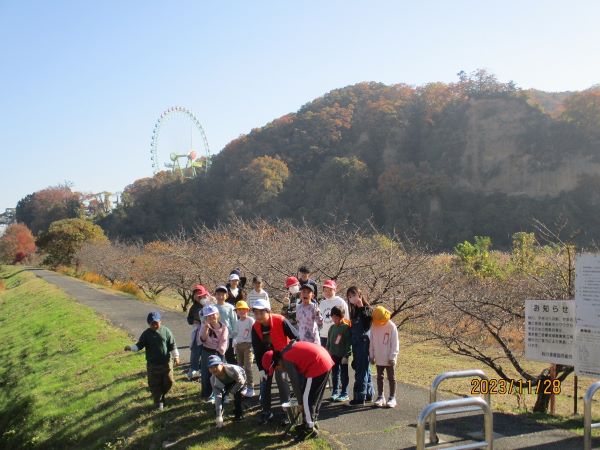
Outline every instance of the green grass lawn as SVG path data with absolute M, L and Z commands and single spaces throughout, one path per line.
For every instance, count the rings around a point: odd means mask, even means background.
M 200 403 L 198 384 L 184 382 L 180 371 L 176 371 L 177 380 L 170 394 L 171 401 L 166 409 L 160 412 L 153 410 L 146 383 L 143 351 L 135 354 L 122 352 L 124 345 L 132 341 L 126 333 L 111 326 L 88 308 L 78 304 L 55 287 L 18 268 L 3 266 L 0 273 L 6 288 L 0 292 L 0 436 L 0 449 L 41 448 L 80 449 L 109 448 L 144 448 L 243 449 L 292 447 L 290 440 L 282 437 L 280 428 L 259 428 L 255 416 L 256 408 L 248 413 L 244 422 L 235 424 L 229 420 L 220 432 L 214 428 L 214 406 Z M 303 449 L 330 448 L 325 440 L 318 439 L 293 448 Z

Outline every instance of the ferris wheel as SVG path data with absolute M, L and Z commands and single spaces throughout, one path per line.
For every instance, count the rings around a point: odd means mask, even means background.
M 154 174 L 158 173 L 161 169 L 160 165 L 158 147 L 160 130 L 166 119 L 177 115 L 185 117 L 198 132 L 201 138 L 201 145 L 203 148 L 199 151 L 195 150 L 191 143 L 189 153 L 183 153 L 171 152 L 169 156 L 170 162 L 163 166 L 186 177 L 194 177 L 200 172 L 207 172 L 211 162 L 211 157 L 209 145 L 204 130 L 199 121 L 191 111 L 186 108 L 179 106 L 174 106 L 166 110 L 162 113 L 154 126 L 150 148 L 152 164 Z M 179 161 L 183 159 L 184 163 Z

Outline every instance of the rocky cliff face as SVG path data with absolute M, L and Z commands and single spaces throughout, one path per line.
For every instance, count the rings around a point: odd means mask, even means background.
M 576 188 L 581 175 L 600 175 L 600 163 L 596 162 L 592 156 L 564 149 L 564 154 L 560 161 L 551 168 L 537 168 L 543 165 L 543 155 L 534 155 L 527 151 L 523 142 L 523 136 L 527 131 L 526 126 L 532 113 L 531 107 L 525 103 L 510 99 L 482 99 L 471 100 L 467 113 L 466 145 L 461 158 L 462 177 L 459 181 L 461 186 L 470 190 L 485 193 L 502 193 L 510 195 L 522 195 L 538 198 L 549 196 L 553 197 Z

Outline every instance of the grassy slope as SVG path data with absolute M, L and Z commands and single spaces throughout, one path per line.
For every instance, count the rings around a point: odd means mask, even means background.
M 121 350 L 131 340 L 123 331 L 113 328 L 89 309 L 78 304 L 67 297 L 58 289 L 27 272 L 19 272 L 14 268 L 3 267 L 1 273 L 7 289 L 0 293 L 0 416 L 0 448 L 161 448 L 164 442 L 175 443 L 171 448 L 225 449 L 230 448 L 279 448 L 287 443 L 274 428 L 257 434 L 254 419 L 250 417 L 240 425 L 227 424 L 220 433 L 213 428 L 214 412 L 209 406 L 200 404 L 197 383 L 177 382 L 172 390 L 170 406 L 161 412 L 153 411 L 146 387 L 144 358 L 142 352 L 134 355 Z M 329 448 L 323 439 L 304 444 L 300 448 Z

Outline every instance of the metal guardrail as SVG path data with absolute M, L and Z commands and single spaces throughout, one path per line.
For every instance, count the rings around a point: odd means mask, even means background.
M 461 450 L 483 448 L 489 450 L 493 450 L 493 416 L 492 411 L 488 403 L 480 397 L 468 397 L 466 398 L 442 401 L 428 404 L 419 415 L 417 423 L 417 435 L 416 450 L 425 450 L 425 424 L 430 416 L 450 410 L 457 410 L 463 408 L 472 408 L 483 411 L 484 416 L 484 435 L 485 441 L 481 441 L 464 445 L 445 448 L 443 450 Z
M 444 381 L 448 379 L 461 378 L 477 378 L 490 381 L 482 370 L 466 370 L 464 371 L 453 371 L 442 373 L 435 378 L 430 388 L 430 404 L 437 402 L 437 393 L 439 385 Z M 481 410 L 481 408 L 477 406 L 466 406 L 453 409 L 444 408 L 444 410 L 439 412 L 434 411 L 431 415 L 429 426 L 429 430 L 430 442 L 436 445 L 439 441 L 436 430 L 436 424 L 437 416 L 440 415 L 454 414 Z M 485 395 L 485 400 L 488 406 L 491 408 L 491 395 L 489 391 Z M 478 397 L 469 397 L 472 398 L 480 398 Z
M 594 383 L 589 387 L 584 396 L 584 450 L 592 450 L 592 443 L 591 430 L 594 428 L 600 428 L 600 423 L 592 423 L 592 413 L 591 409 L 593 396 L 600 388 L 600 381 Z

